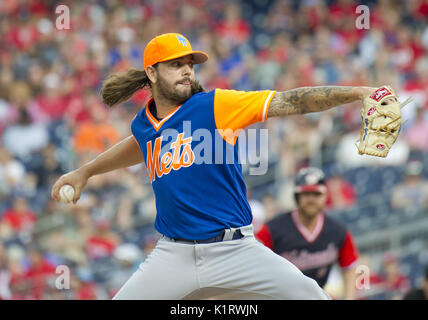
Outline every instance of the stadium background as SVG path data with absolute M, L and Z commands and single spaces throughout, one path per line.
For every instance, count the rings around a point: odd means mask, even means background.
M 404 128 L 386 160 L 358 156 L 354 144 L 360 129 L 359 103 L 312 115 L 269 120 L 258 128 L 269 128 L 269 170 L 265 176 L 245 176 L 257 223 L 293 206 L 292 193 L 293 176 L 299 168 L 309 165 L 320 166 L 327 173 L 329 190 L 328 213 L 345 223 L 353 232 L 362 255 L 360 262 L 370 268 L 370 289 L 357 290 L 359 299 L 398 299 L 407 290 L 420 286 L 424 268 L 428 263 L 428 40 L 428 1 L 365 1 L 370 9 L 370 30 L 360 30 L 355 27 L 357 1 L 280 0 L 226 1 L 193 0 L 185 1 L 146 1 L 128 0 L 70 1 L 2 0 L 0 8 L 0 299 L 110 299 L 152 249 L 158 236 L 153 227 L 155 212 L 153 193 L 143 165 L 92 178 L 77 206 L 63 205 L 50 200 L 50 188 L 57 177 L 87 161 L 130 133 L 130 121 L 148 98 L 148 92 L 141 91 L 125 104 L 109 110 L 102 104 L 98 95 L 102 81 L 107 75 L 131 67 L 142 68 L 143 47 L 155 35 L 166 32 L 178 32 L 188 36 L 194 48 L 209 52 L 209 63 L 197 67 L 197 77 L 208 90 L 216 87 L 243 90 L 274 89 L 280 91 L 302 86 L 329 85 L 392 85 L 403 99 L 410 95 L 415 97 L 414 102 L 403 110 Z M 55 286 L 57 265 L 67 265 L 71 271 L 71 290 L 58 290 Z M 71 8 L 70 30 L 57 30 L 55 8 L 60 3 Z M 336 298 L 340 298 L 342 283 L 336 269 L 328 283 L 328 290 Z

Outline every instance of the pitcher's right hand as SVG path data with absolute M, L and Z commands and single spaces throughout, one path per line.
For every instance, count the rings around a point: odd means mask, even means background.
M 82 167 L 61 176 L 55 183 L 52 188 L 51 194 L 51 198 L 59 202 L 60 198 L 59 191 L 62 186 L 67 184 L 72 186 L 75 192 L 73 200 L 73 203 L 76 204 L 80 197 L 81 193 L 83 189 L 87 183 L 89 176 Z

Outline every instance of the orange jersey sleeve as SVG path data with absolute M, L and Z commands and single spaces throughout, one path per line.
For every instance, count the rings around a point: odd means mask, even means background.
M 243 91 L 216 89 L 214 99 L 214 114 L 216 126 L 223 138 L 228 142 L 232 144 L 235 144 L 237 136 L 246 127 L 255 123 L 266 120 L 268 111 L 269 105 L 276 91 L 269 90 L 259 91 L 251 91 L 247 92 Z

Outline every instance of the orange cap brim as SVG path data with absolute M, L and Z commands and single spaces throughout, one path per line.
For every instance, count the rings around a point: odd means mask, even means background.
M 185 56 L 189 55 L 193 55 L 193 58 L 194 64 L 199 64 L 203 63 L 207 61 L 209 57 L 205 52 L 200 51 L 196 51 L 188 50 L 190 51 L 186 51 L 175 54 L 165 58 L 159 61 L 159 62 L 163 62 L 171 60 Z

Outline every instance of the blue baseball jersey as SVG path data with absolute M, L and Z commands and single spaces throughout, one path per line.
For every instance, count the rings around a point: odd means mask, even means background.
M 241 130 L 252 124 L 266 119 L 269 104 L 275 92 L 270 90 L 249 92 L 217 89 L 195 94 L 184 103 L 174 109 L 164 119 L 158 120 L 151 114 L 149 106 L 154 100 L 150 99 L 144 108 L 138 112 L 131 125 L 132 133 L 141 148 L 155 195 L 157 213 L 155 221 L 155 228 L 166 237 L 193 240 L 203 240 L 213 237 L 223 229 L 248 225 L 252 223 L 252 213 L 247 200 L 245 184 L 242 177 L 241 166 L 238 160 L 238 135 Z

